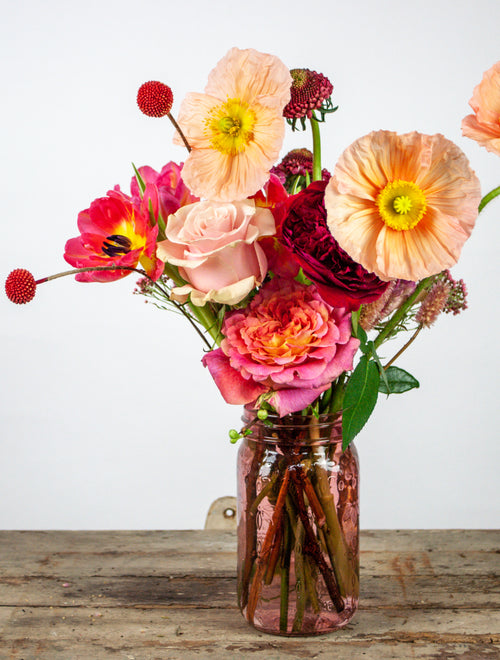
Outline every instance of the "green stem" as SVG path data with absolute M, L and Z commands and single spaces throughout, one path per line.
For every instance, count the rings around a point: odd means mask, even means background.
M 276 482 L 278 475 L 278 470 L 272 476 L 268 482 L 262 489 L 256 497 L 249 509 L 249 514 L 256 517 L 258 508 L 261 502 L 268 494 L 273 488 Z
M 384 370 L 387 370 L 414 341 L 422 329 L 422 324 L 420 324 L 409 340 L 405 344 L 389 361 L 384 367 Z
M 319 614 L 320 610 L 320 605 L 318 597 L 316 585 L 317 583 L 317 575 L 314 575 L 315 571 L 315 568 L 312 564 L 310 559 L 306 556 L 304 560 L 304 575 L 305 583 L 307 586 L 306 591 L 311 607 L 316 614 Z
M 500 186 L 498 186 L 498 187 L 492 190 L 483 197 L 480 203 L 478 208 L 478 212 L 481 212 L 487 204 L 500 194 Z
M 188 303 L 192 313 L 203 326 L 214 341 L 219 347 L 223 337 L 219 330 L 215 316 L 207 304 L 202 307 L 196 306 L 190 302 Z
M 191 301 L 186 302 L 192 314 L 196 319 L 205 329 L 207 333 L 211 336 L 215 343 L 219 346 L 222 340 L 222 336 L 217 326 L 216 316 L 207 303 L 202 307 L 194 305 Z M 176 267 L 166 263 L 164 267 L 164 274 L 173 281 L 176 286 L 182 286 L 186 283 L 180 276 Z
M 345 389 L 344 383 L 346 376 L 344 372 L 337 380 L 330 402 L 329 409 L 329 414 L 334 414 L 338 412 L 342 409 L 343 404 L 343 400 Z
M 346 541 L 337 514 L 334 498 L 330 490 L 330 485 L 326 474 L 323 467 L 319 464 L 315 464 L 315 473 L 317 484 L 317 493 L 321 503 L 326 519 L 326 526 L 324 530 L 324 535 L 330 560 L 337 584 L 341 595 L 344 596 L 349 592 L 349 586 L 354 579 L 349 561 L 349 554 Z M 315 450 L 324 460 L 323 464 L 327 464 L 327 459 L 324 446 L 318 445 Z
M 313 164 L 312 181 L 318 181 L 322 179 L 321 156 L 321 145 L 319 123 L 315 119 L 311 117 L 310 120 L 312 132 L 313 140 Z
M 430 287 L 434 280 L 434 276 L 431 276 L 420 281 L 413 292 L 401 307 L 397 310 L 374 340 L 374 347 L 378 348 L 383 342 L 392 332 L 413 305 L 421 292 Z
M 298 186 L 299 186 L 300 179 L 300 175 L 296 175 L 296 176 L 293 181 L 292 185 L 290 189 L 289 194 L 292 195 L 296 194 Z
M 295 563 L 294 561 L 296 597 L 296 611 L 292 627 L 292 632 L 300 632 L 305 611 L 306 601 L 306 590 L 304 568 L 304 564 L 303 547 L 305 535 L 305 531 L 302 523 L 299 519 L 297 522 L 294 551 Z
M 283 545 L 281 565 L 280 586 L 280 632 L 287 632 L 288 624 L 289 585 L 292 529 L 288 511 L 288 495 L 286 505 L 287 512 L 284 518 L 284 524 Z

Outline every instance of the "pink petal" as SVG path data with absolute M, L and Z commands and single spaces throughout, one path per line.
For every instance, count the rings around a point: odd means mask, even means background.
M 307 389 L 284 389 L 274 392 L 268 401 L 277 411 L 280 417 L 282 417 L 290 413 L 302 410 L 314 402 L 315 399 L 331 385 L 329 383 L 323 387 Z
M 267 391 L 267 388 L 250 380 L 245 380 L 240 373 L 231 367 L 228 358 L 220 348 L 207 353 L 203 358 L 202 362 L 208 369 L 221 393 L 226 402 L 232 404 L 243 404 L 250 403 L 256 400 L 259 395 Z

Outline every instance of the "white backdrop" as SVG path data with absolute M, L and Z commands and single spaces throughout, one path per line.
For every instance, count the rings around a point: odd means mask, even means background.
M 341 106 L 323 128 L 324 166 L 332 169 L 339 154 L 356 138 L 374 129 L 442 133 L 464 148 L 486 191 L 500 184 L 500 159 L 461 136 L 460 121 L 469 112 L 468 101 L 483 72 L 499 59 L 499 0 L 434 0 L 406 3 L 395 0 L 308 3 L 259 0 L 243 4 L 201 0 L 175 4 L 169 0 L 73 0 L 2 0 L 0 34 L 1 89 L 1 211 L 0 274 L 2 281 L 14 267 L 27 267 L 38 278 L 67 268 L 62 256 L 66 239 L 77 235 L 76 214 L 118 182 L 126 191 L 132 174 L 131 163 L 159 168 L 169 160 L 181 161 L 185 152 L 171 144 L 170 122 L 143 117 L 134 103 L 139 84 L 154 78 L 168 83 L 175 93 L 174 115 L 186 91 L 202 91 L 210 70 L 231 46 L 251 47 L 278 55 L 290 68 L 304 67 L 324 72 L 335 85 L 333 100 Z M 235 448 L 227 440 L 227 429 L 239 426 L 240 409 L 225 404 L 201 362 L 202 344 L 180 317 L 157 310 L 131 294 L 135 281 L 130 277 L 115 284 L 78 284 L 70 277 L 41 286 L 32 304 L 16 307 L 1 297 L 0 484 L 0 528 L 157 528 L 201 528 L 210 502 L 218 496 L 235 493 Z M 420 378 L 421 388 L 400 397 L 381 398 L 370 423 L 356 440 L 361 462 L 361 519 L 363 528 L 499 527 L 498 292 L 499 198 L 482 215 L 453 275 L 467 280 L 470 308 L 457 318 L 442 317 L 431 331 L 424 332 L 398 364 Z M 310 144 L 310 134 L 289 133 L 283 151 Z

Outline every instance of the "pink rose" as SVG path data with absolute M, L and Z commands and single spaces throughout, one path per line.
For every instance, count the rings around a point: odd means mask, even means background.
M 256 207 L 252 199 L 240 202 L 224 203 L 204 201 L 182 207 L 174 214 L 169 216 L 166 228 L 166 239 L 158 244 L 157 252 L 158 258 L 178 267 L 180 275 L 188 284 L 172 289 L 173 298 L 183 303 L 189 296 L 193 305 L 202 306 L 209 301 L 232 305 L 238 303 L 256 286 L 262 282 L 267 272 L 267 258 L 257 241 L 260 237 L 275 234 L 275 225 L 273 215 L 269 209 Z
M 225 336 L 220 348 L 206 354 L 203 359 L 227 403 L 236 404 L 253 403 L 260 395 L 270 393 L 269 401 L 281 416 L 304 409 L 329 387 L 331 382 L 346 370 L 352 369 L 354 355 L 359 346 L 359 340 L 351 337 L 351 314 L 342 308 L 333 308 L 321 298 L 315 285 L 305 286 L 293 280 L 276 277 L 267 283 L 244 309 L 231 311 L 225 315 L 222 331 Z

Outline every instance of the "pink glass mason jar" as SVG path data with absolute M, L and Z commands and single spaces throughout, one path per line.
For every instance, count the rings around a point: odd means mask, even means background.
M 341 416 L 304 417 L 299 413 L 280 418 L 270 414 L 265 422 L 257 419 L 254 412 L 245 408 L 243 420 L 252 432 L 241 442 L 238 457 L 238 599 L 240 610 L 250 624 L 264 632 L 286 635 L 312 635 L 330 632 L 346 625 L 356 612 L 359 594 L 359 476 L 357 452 L 352 444 L 342 452 Z

